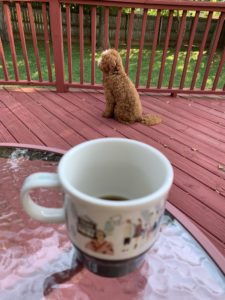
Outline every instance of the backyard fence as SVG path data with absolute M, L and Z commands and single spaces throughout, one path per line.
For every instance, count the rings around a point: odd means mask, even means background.
M 44 33 L 43 14 L 42 9 L 38 7 L 34 7 L 33 12 L 35 27 L 38 40 L 44 38 Z M 135 14 L 134 23 L 134 28 L 132 40 L 132 45 L 138 46 L 141 36 L 143 14 L 139 12 Z M 153 42 L 154 32 L 154 28 L 156 20 L 156 16 L 152 15 L 147 15 L 145 41 L 145 45 L 151 44 Z M 120 43 L 126 45 L 128 34 L 128 27 L 130 14 L 126 12 L 121 14 L 120 35 Z M 23 24 L 25 36 L 28 39 L 32 39 L 32 33 L 28 9 L 24 4 L 21 8 Z M 79 13 L 71 9 L 71 33 L 72 41 L 79 39 Z M 194 40 L 195 45 L 199 45 L 201 43 L 207 22 L 207 18 L 205 17 L 199 17 L 198 23 L 196 27 L 195 39 Z M 175 46 L 178 38 L 181 16 L 174 16 L 174 18 L 171 30 L 170 41 L 170 46 Z M 159 45 L 163 45 L 165 38 L 168 21 L 168 16 L 162 15 L 160 19 L 160 26 L 157 44 Z M 91 40 L 91 17 L 89 12 L 84 13 L 84 42 L 88 44 Z M 109 12 L 109 40 L 113 45 L 116 29 L 117 15 L 113 12 Z M 15 39 L 19 37 L 18 19 L 15 6 L 11 4 L 10 8 L 13 31 Z M 217 23 L 217 19 L 212 19 L 205 46 L 210 48 Z M 183 40 L 184 45 L 188 43 L 193 21 L 193 17 L 191 16 L 186 18 L 186 28 Z M 65 37 L 67 24 L 65 8 L 62 12 L 62 28 L 63 34 Z M 223 40 L 225 37 L 225 26 L 223 27 L 224 32 L 221 36 L 218 45 L 219 49 L 223 47 Z M 96 31 L 99 31 L 100 16 L 98 11 L 96 14 Z M 49 28 L 49 34 L 50 32 L 50 26 Z
M 112 0 L 98 1 L 94 0 L 60 1 L 56 0 L 52 1 L 46 0 L 35 1 L 31 0 L 12 1 L 0 1 L 2 5 L 5 25 L 8 37 L 8 43 L 0 41 L 0 58 L 2 66 L 0 76 L 0 84 L 55 86 L 58 91 L 64 91 L 70 87 L 93 88 L 102 88 L 101 75 L 96 64 L 96 59 L 100 53 L 96 47 L 97 37 L 102 38 L 105 50 L 110 46 L 120 50 L 124 60 L 125 69 L 140 91 L 167 93 L 175 94 L 182 93 L 225 94 L 225 3 L 155 0 Z M 103 8 L 102 23 L 98 13 L 99 7 Z M 75 3 L 77 10 L 74 14 L 71 7 Z M 41 3 L 41 10 L 35 6 L 36 2 Z M 127 14 L 122 13 L 123 8 L 127 8 Z M 149 15 L 150 10 L 154 10 L 154 15 Z M 29 36 L 31 37 L 32 45 L 28 41 Z M 87 6 L 90 14 L 85 13 Z M 109 14 L 113 7 L 113 15 Z M 204 12 L 205 18 L 200 16 Z

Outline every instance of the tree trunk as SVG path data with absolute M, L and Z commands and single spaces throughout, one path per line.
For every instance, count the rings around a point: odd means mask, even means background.
M 223 28 L 221 32 L 220 38 L 218 43 L 218 47 L 223 49 L 225 46 L 225 22 L 223 25 Z
M 99 10 L 99 28 L 98 32 L 97 47 L 99 49 L 104 49 L 104 7 L 100 7 Z M 108 37 L 108 48 L 110 48 L 109 35 Z
M 0 6 L 0 34 L 2 41 L 8 41 L 8 36 L 5 23 L 4 19 L 3 4 L 1 1 Z
M 99 9 L 99 27 L 98 31 L 97 48 L 99 49 L 103 49 L 104 47 L 104 9 L 105 8 L 101 7 Z

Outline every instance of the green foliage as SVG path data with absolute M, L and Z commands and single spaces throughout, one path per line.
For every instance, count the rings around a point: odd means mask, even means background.
M 146 85 L 148 75 L 149 63 L 151 52 L 151 46 L 143 49 L 142 66 L 140 80 L 140 85 Z M 77 43 L 72 45 L 73 69 L 73 81 L 79 82 L 80 64 L 79 58 L 81 57 Z M 29 61 L 31 76 L 33 80 L 38 80 L 38 75 L 34 51 L 33 46 L 31 41 L 27 41 L 27 49 Z M 90 83 L 91 77 L 91 46 L 84 46 L 84 78 L 85 82 Z M 191 82 L 198 55 L 198 48 L 193 48 L 191 54 L 185 82 L 185 87 L 190 87 Z M 168 48 L 163 79 L 163 86 L 168 86 L 174 55 L 174 48 Z M 158 77 L 161 65 L 163 49 L 158 47 L 156 51 L 152 79 L 151 86 L 157 86 Z M 182 72 L 187 49 L 186 48 L 182 48 L 179 54 L 177 66 L 174 81 L 174 87 L 179 87 Z M 138 48 L 132 48 L 130 54 L 129 75 L 134 82 L 136 78 L 137 65 L 139 50 Z M 221 56 L 222 52 L 218 50 L 214 56 L 214 58 L 210 70 L 209 77 L 207 83 L 207 88 L 211 88 L 212 86 Z M 45 52 L 45 47 L 44 42 L 39 41 L 38 44 L 42 70 L 43 80 L 48 80 L 48 73 Z M 22 51 L 21 44 L 17 40 L 16 45 L 16 49 L 18 65 L 20 75 L 20 79 L 26 79 L 26 74 Z M 5 44 L 3 45 L 7 63 L 10 78 L 14 80 L 14 71 L 11 57 L 9 44 Z M 208 58 L 208 54 L 205 50 L 201 63 L 199 73 L 197 79 L 196 87 L 200 87 L 204 74 Z M 97 61 L 100 56 L 101 52 L 97 50 L 96 55 L 96 83 L 102 83 L 102 74 L 97 66 Z M 67 44 L 64 44 L 65 62 L 65 75 L 67 81 L 68 79 L 68 67 Z M 219 81 L 218 88 L 222 88 L 225 81 L 225 67 L 224 65 Z M 126 48 L 121 48 L 120 53 L 125 65 L 126 52 Z M 53 50 L 51 46 L 51 58 L 53 74 L 53 80 L 54 78 Z M 4 78 L 2 66 L 0 66 L 0 78 Z

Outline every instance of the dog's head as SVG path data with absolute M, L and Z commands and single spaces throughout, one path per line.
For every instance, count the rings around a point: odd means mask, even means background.
M 113 49 L 109 49 L 102 52 L 101 57 L 99 61 L 98 65 L 100 69 L 103 73 L 112 74 L 118 74 L 124 71 L 123 70 L 122 60 L 118 52 L 119 51 L 117 51 Z

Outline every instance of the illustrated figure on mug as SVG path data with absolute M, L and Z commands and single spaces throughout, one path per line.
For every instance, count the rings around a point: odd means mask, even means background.
M 134 235 L 135 243 L 134 248 L 137 248 L 143 232 L 143 227 L 141 217 L 140 219 L 139 217 L 138 222 L 139 223 L 135 224 L 135 231 Z
M 157 206 L 154 211 L 150 211 L 149 214 L 147 223 L 145 227 L 145 235 L 144 235 L 147 240 L 151 238 L 151 237 L 156 235 L 157 234 L 157 230 L 155 229 L 159 228 L 160 230 L 160 227 L 158 226 L 161 222 L 164 214 L 164 206 Z
M 133 238 L 134 232 L 134 227 L 130 219 L 127 219 L 124 224 L 124 232 L 123 230 L 124 235 L 123 244 L 123 249 L 122 251 L 124 252 L 129 251 L 130 246 L 132 238 Z
M 90 250 L 94 251 L 94 252 L 103 254 L 112 255 L 114 254 L 113 244 L 105 239 L 106 237 L 106 235 L 104 231 L 100 229 L 97 229 L 95 235 L 95 236 L 92 240 L 87 243 L 85 247 Z
M 137 249 L 141 247 L 146 241 L 157 234 L 157 230 L 158 226 L 161 221 L 163 214 L 164 206 L 160 205 L 155 207 L 155 209 L 142 211 L 141 216 L 136 218 L 136 222 L 132 222 L 132 218 L 128 218 L 123 221 L 121 215 L 112 216 L 105 222 L 104 226 L 99 228 L 98 224 L 86 215 L 78 216 L 77 228 L 79 233 L 90 240 L 85 243 L 85 248 L 97 253 L 108 255 L 114 255 L 115 253 L 113 243 L 109 241 L 114 234 L 118 234 L 119 231 L 123 232 L 122 243 L 120 251 L 125 252 L 129 251 L 132 249 Z M 108 241 L 107 236 L 109 239 Z
M 130 219 L 127 219 L 124 224 L 123 233 L 124 233 L 123 246 L 123 252 L 129 251 L 129 250 L 132 246 L 135 250 L 139 245 L 139 242 L 141 238 L 143 232 L 142 219 L 138 217 L 137 224 L 132 223 Z

